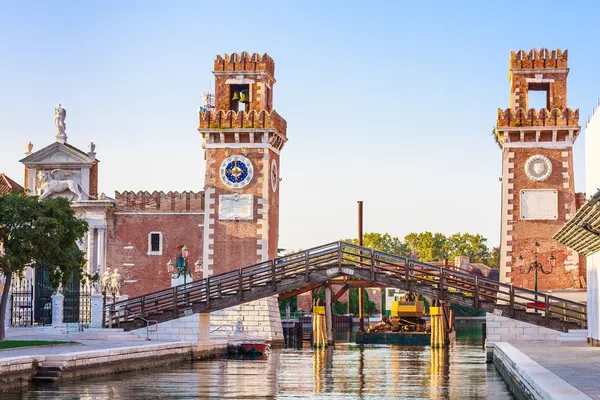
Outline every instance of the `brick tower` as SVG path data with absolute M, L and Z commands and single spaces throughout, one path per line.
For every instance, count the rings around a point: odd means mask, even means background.
M 277 257 L 279 214 L 279 177 L 280 153 L 286 141 L 286 121 L 273 110 L 274 62 L 267 54 L 261 55 L 244 53 L 218 56 L 214 62 L 215 87 L 214 108 L 200 111 L 198 131 L 202 134 L 206 161 L 205 192 L 205 218 L 203 264 L 204 277 L 222 273 Z M 279 325 L 277 332 L 282 333 L 276 299 L 267 299 L 254 303 L 261 303 L 259 309 L 268 308 L 268 314 L 277 314 L 276 322 L 271 318 L 271 323 Z M 225 314 L 238 318 L 234 312 L 214 315 L 216 322 Z
M 526 264 L 533 260 L 534 242 L 540 243 L 538 259 L 548 270 L 550 266 L 548 259 L 552 253 L 556 258 L 556 264 L 551 275 L 538 274 L 538 286 L 540 290 L 579 288 L 579 277 L 585 274 L 585 267 L 577 254 L 551 238 L 576 211 L 578 204 L 584 197 L 574 192 L 573 145 L 580 131 L 578 123 L 579 111 L 567 108 L 567 78 L 569 71 L 567 64 L 568 52 L 559 50 L 533 49 L 528 54 L 524 51 L 510 52 L 509 77 L 510 84 L 510 108 L 498 111 L 495 139 L 502 150 L 502 203 L 500 281 L 530 288 L 533 288 L 533 273 L 522 274 L 518 266 L 518 257 L 522 255 Z M 529 107 L 530 94 L 535 91 L 545 92 L 546 106 L 538 110 Z

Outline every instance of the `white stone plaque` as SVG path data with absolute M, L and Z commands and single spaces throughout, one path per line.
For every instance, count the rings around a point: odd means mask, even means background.
M 253 220 L 253 195 L 248 195 L 234 194 L 232 195 L 219 195 L 219 220 Z
M 547 190 L 521 190 L 521 220 L 558 220 L 558 210 L 557 191 L 549 189 Z

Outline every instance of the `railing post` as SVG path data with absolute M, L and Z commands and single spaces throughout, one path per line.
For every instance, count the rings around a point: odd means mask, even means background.
M 545 315 L 545 325 L 548 326 L 549 326 L 550 318 L 550 314 L 549 295 L 547 294 L 546 293 L 544 297 Z M 537 303 L 536 306 L 537 308 Z
M 515 296 L 514 291 L 514 287 L 511 283 L 510 287 L 509 300 L 509 313 L 511 317 L 514 317 L 515 311 L 514 305 L 515 307 L 514 300 Z
M 145 296 L 144 294 L 141 298 L 141 307 L 140 313 L 143 318 L 145 315 Z
M 309 250 L 305 251 L 305 282 L 309 282 L 310 278 L 310 273 L 309 254 Z
M 177 300 L 178 290 L 178 286 L 174 286 L 173 289 L 173 317 L 176 318 L 178 317 Z
M 272 264 L 271 266 L 272 284 L 273 288 L 276 288 L 276 261 L 275 259 L 270 263 Z
M 474 290 L 475 304 L 474 304 L 476 309 L 479 309 L 479 281 L 478 276 L 475 276 L 475 288 Z
M 405 272 L 406 290 L 409 291 L 410 291 L 410 262 L 408 258 L 405 258 Z
M 443 267 L 440 267 L 439 284 L 439 299 L 442 300 L 444 299 L 444 271 Z
M 374 249 L 371 249 L 370 260 L 370 270 L 371 282 L 374 282 L 375 280 L 375 268 L 374 270 L 375 262 L 375 253 Z
M 207 311 L 210 307 L 210 277 L 208 277 L 207 276 L 205 285 L 206 305 L 206 306 Z
M 342 264 L 342 251 L 341 242 L 338 242 L 338 271 L 341 272 Z
M 243 278 L 242 269 L 240 269 L 239 268 L 238 273 L 239 299 L 242 300 L 243 300 Z

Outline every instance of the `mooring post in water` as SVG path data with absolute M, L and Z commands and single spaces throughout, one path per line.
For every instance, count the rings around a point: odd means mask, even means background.
M 326 323 L 327 341 L 327 345 L 333 345 L 334 343 L 333 325 L 332 302 L 332 288 L 328 283 L 325 288 L 325 313 Z
M 364 290 L 361 286 L 358 289 L 359 327 L 360 332 L 365 332 L 364 319 Z M 363 245 L 363 201 L 358 201 L 358 245 L 362 247 Z M 362 267 L 362 257 L 360 257 L 360 267 Z

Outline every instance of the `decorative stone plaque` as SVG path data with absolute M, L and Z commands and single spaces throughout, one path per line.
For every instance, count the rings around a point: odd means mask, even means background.
M 554 220 L 558 219 L 558 211 L 557 190 L 521 190 L 521 220 Z
M 537 181 L 545 181 L 551 175 L 552 171 L 552 164 L 550 160 L 546 157 L 542 155 L 534 155 L 527 160 L 525 166 L 525 171 L 530 180 Z
M 253 195 L 248 195 L 235 194 L 231 195 L 219 195 L 219 220 L 253 220 Z

